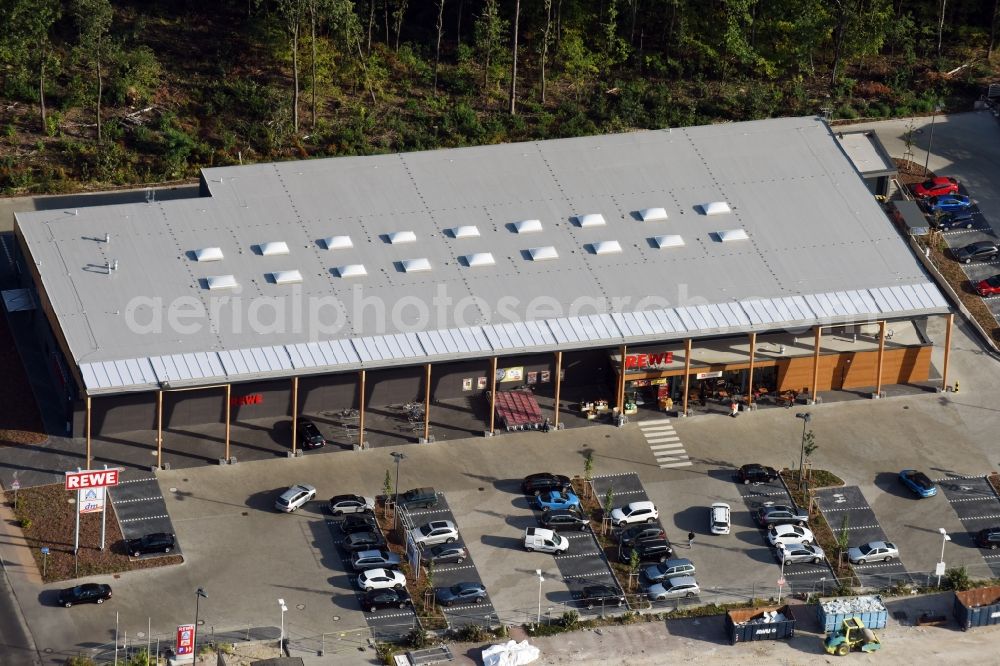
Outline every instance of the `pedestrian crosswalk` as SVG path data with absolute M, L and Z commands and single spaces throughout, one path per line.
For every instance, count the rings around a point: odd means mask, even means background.
M 659 419 L 655 420 L 639 422 L 639 427 L 645 438 L 660 468 L 679 468 L 693 465 L 669 419 Z

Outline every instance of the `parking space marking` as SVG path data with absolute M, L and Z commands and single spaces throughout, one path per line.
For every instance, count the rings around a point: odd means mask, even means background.
M 449 509 L 435 509 L 433 510 L 424 510 L 418 511 L 408 512 L 408 515 L 415 517 L 437 514 L 450 513 Z
M 128 523 L 144 521 L 151 520 L 157 520 L 169 518 L 169 514 L 163 514 L 161 515 L 145 516 L 141 517 L 125 519 L 120 519 L 119 522 L 122 523 Z
M 367 614 L 367 617 L 374 619 L 388 619 L 401 618 L 405 617 L 409 618 L 413 617 L 413 613 L 393 613 L 389 614 L 379 613 L 375 613 Z
M 124 485 L 128 484 L 139 483 L 156 482 L 156 477 L 145 477 L 141 478 L 124 480 L 120 480 L 118 485 Z
M 463 565 L 465 566 L 441 567 L 435 567 L 434 572 L 437 573 L 442 573 L 472 569 L 476 568 L 472 565 Z
M 573 559 L 584 557 L 590 557 L 596 555 L 601 555 L 601 551 L 596 550 L 580 553 L 560 555 L 555 555 L 554 559 L 558 560 L 562 560 Z
M 993 514 L 991 515 L 958 516 L 960 521 L 973 520 L 991 520 L 1000 519 L 1000 514 Z
M 608 570 L 600 571 L 588 573 L 564 575 L 561 577 L 565 580 L 579 578 L 595 579 L 604 576 L 611 576 L 613 579 L 613 574 Z
M 851 565 L 856 570 L 864 570 L 876 568 L 882 568 L 887 567 L 894 566 L 898 564 L 898 560 L 892 560 L 889 562 L 874 563 L 861 565 Z
M 155 496 L 151 497 L 136 498 L 132 499 L 119 500 L 118 503 L 123 505 L 125 504 L 141 502 L 163 500 L 162 496 Z

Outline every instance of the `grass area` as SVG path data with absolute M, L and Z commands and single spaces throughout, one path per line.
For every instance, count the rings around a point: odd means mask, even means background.
M 23 489 L 18 492 L 15 515 L 20 524 L 40 572 L 44 572 L 43 581 L 52 582 L 75 578 L 78 564 L 80 577 L 86 576 L 119 573 L 132 570 L 145 569 L 182 563 L 183 559 L 179 554 L 145 559 L 133 559 L 125 552 L 122 533 L 114 511 L 107 510 L 106 537 L 106 549 L 100 550 L 101 514 L 87 514 L 80 517 L 80 546 L 77 563 L 74 559 L 75 504 L 69 504 L 75 498 L 73 492 L 66 491 L 62 485 L 56 484 Z M 43 563 L 42 546 L 50 549 L 47 561 Z M 6 501 L 13 506 L 14 492 L 7 492 Z

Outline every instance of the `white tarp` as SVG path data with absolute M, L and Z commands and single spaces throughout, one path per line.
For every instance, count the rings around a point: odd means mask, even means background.
M 529 644 L 527 640 L 518 643 L 510 639 L 506 644 L 490 646 L 482 651 L 482 658 L 483 666 L 519 666 L 532 663 L 539 658 L 540 652 L 538 648 Z

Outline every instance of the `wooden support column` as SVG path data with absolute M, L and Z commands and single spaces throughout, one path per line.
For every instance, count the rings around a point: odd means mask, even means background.
M 295 455 L 297 447 L 298 428 L 297 430 L 298 413 L 299 409 L 298 404 L 298 398 L 299 378 L 296 376 L 292 378 L 292 431 L 291 435 L 292 439 L 292 454 Z
M 877 357 L 877 364 L 875 393 L 877 397 L 881 397 L 882 380 L 883 372 L 883 362 L 885 342 L 885 336 L 886 324 L 885 320 L 879 321 L 879 345 Z
M 91 470 L 91 453 L 92 449 L 91 428 L 91 398 L 88 394 L 85 401 L 86 417 L 85 427 L 86 431 L 86 469 Z
M 947 390 L 947 385 L 951 343 L 953 322 L 954 322 L 954 313 L 947 314 L 946 327 L 946 335 L 945 340 L 941 390 L 943 391 Z
M 555 370 L 555 387 L 554 410 L 554 425 L 557 429 L 559 424 L 560 406 L 561 376 L 562 366 L 562 352 L 558 350 L 555 354 L 556 365 Z
M 230 444 L 231 422 L 231 384 L 226 384 L 225 409 L 225 458 L 228 463 L 230 457 Z
M 490 407 L 489 430 L 490 435 L 494 435 L 495 421 L 496 380 L 497 368 L 497 357 L 493 356 L 491 363 L 490 390 Z
M 424 442 L 429 441 L 430 433 L 430 413 L 431 391 L 431 384 L 432 364 L 428 363 L 426 365 L 426 370 L 425 405 Z
M 821 338 L 821 326 L 815 326 L 814 351 L 813 381 L 810 389 L 812 393 L 812 401 L 815 405 L 818 397 L 818 383 L 819 365 Z
M 748 380 L 746 401 L 748 406 L 752 405 L 753 397 L 753 380 L 756 342 L 756 332 L 750 332 L 750 346 L 749 363 Z
M 359 420 L 358 446 L 362 451 L 365 447 L 365 402 L 366 380 L 366 370 L 363 369 L 359 371 Z
M 163 391 L 161 388 L 157 394 L 157 465 L 158 469 L 162 469 L 163 465 L 162 460 L 162 445 L 163 441 L 162 436 L 163 395 Z
M 683 410 L 682 415 L 687 416 L 688 412 L 690 377 L 690 372 L 692 349 L 692 340 L 689 338 L 685 340 L 685 360 L 684 383 L 683 406 Z
M 619 381 L 617 386 L 616 405 L 619 414 L 624 414 L 625 377 L 626 357 L 627 349 L 627 345 L 621 345 L 619 350 L 620 356 Z

